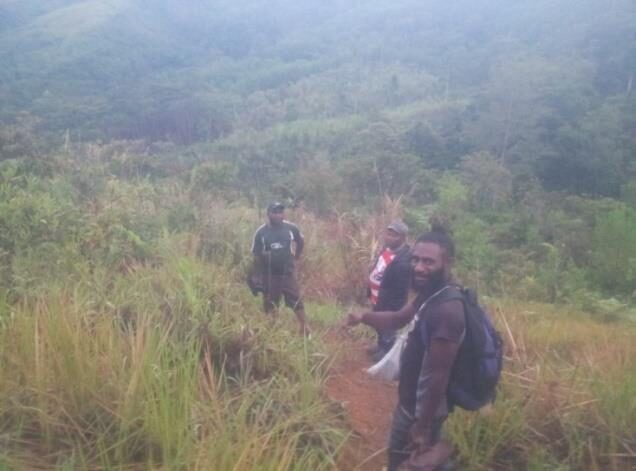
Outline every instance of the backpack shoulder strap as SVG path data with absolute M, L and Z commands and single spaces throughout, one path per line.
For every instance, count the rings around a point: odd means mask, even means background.
M 432 295 L 421 304 L 416 313 L 415 318 L 416 321 L 423 318 L 425 310 L 429 307 L 446 301 L 457 300 L 464 302 L 465 298 L 464 299 L 463 289 L 460 285 L 448 284 Z
M 428 339 L 429 332 L 428 334 L 427 320 L 425 315 L 425 311 L 428 307 L 440 304 L 449 301 L 458 300 L 463 303 L 463 308 L 466 324 L 467 326 L 466 311 L 466 301 L 464 293 L 464 288 L 460 285 L 451 283 L 446 285 L 441 289 L 427 299 L 420 307 L 413 321 L 418 324 L 422 330 L 422 334 L 424 338 Z M 463 342 L 467 331 L 465 329 L 461 341 Z
M 448 284 L 444 289 L 433 296 L 429 300 L 431 305 L 432 303 L 438 304 L 444 302 L 454 300 L 465 301 L 465 288 L 460 285 L 456 284 Z

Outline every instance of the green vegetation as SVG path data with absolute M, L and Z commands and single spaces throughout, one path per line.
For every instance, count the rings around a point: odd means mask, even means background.
M 566 309 L 540 304 L 508 302 L 490 304 L 507 343 L 506 367 L 498 398 L 493 407 L 475 414 L 460 412 L 453 415 L 450 425 L 450 435 L 470 469 L 490 469 L 494 466 L 500 469 L 589 469 L 593 470 L 628 469 L 634 458 L 630 450 L 634 439 L 633 424 L 636 420 L 636 403 L 633 399 L 635 362 L 634 329 L 619 325 L 604 325 Z
M 118 469 L 132 465 L 173 469 L 332 469 L 335 454 L 345 436 L 335 411 L 320 394 L 330 358 L 280 324 L 269 324 L 241 285 L 226 276 L 232 264 L 205 264 L 188 250 L 194 240 L 165 234 L 159 240 L 153 264 L 121 265 L 115 273 L 104 265 L 93 266 L 74 281 L 65 277 L 57 288 L 52 278 L 43 292 L 22 296 L 19 302 L 4 306 L 1 338 L 0 403 L 5 460 L 10 469 L 54 468 L 63 469 Z
M 348 434 L 340 412 L 321 392 L 337 350 L 322 334 L 351 305 L 364 298 L 366 269 L 386 221 L 401 214 L 415 233 L 426 230 L 432 217 L 452 228 L 459 249 L 457 271 L 461 279 L 487 297 L 507 341 L 507 366 L 496 407 L 482 414 L 456 414 L 450 429 L 465 469 L 626 469 L 634 463 L 635 427 L 636 148 L 634 6 L 631 0 L 502 1 L 374 0 L 355 5 L 345 0 L 212 1 L 122 0 L 107 2 L 68 0 L 2 2 L 0 10 L 0 312 L 0 469 L 332 469 Z M 243 284 L 251 236 L 271 198 L 284 199 L 307 237 L 308 249 L 299 272 L 317 335 L 307 343 L 292 334 L 287 317 L 266 320 Z
M 507 367 L 499 398 L 491 411 L 481 414 L 456 414 L 449 429 L 466 469 L 516 468 L 547 469 L 623 469 L 633 458 L 635 335 L 628 301 L 602 298 L 588 287 L 587 276 L 598 275 L 571 266 L 557 245 L 536 241 L 537 259 L 525 258 L 522 251 L 501 251 L 487 235 L 493 228 L 508 236 L 509 213 L 502 209 L 496 216 L 478 200 L 477 189 L 451 173 L 438 180 L 440 200 L 437 205 L 409 208 L 387 198 L 375 217 L 363 211 L 320 217 L 307 210 L 295 209 L 291 217 L 302 225 L 310 248 L 300 270 L 316 335 L 309 343 L 296 336 L 291 314 L 269 321 L 243 284 L 251 235 L 261 218 L 241 200 L 226 202 L 221 194 L 197 187 L 207 173 L 195 171 L 162 177 L 142 176 L 130 170 L 148 157 L 126 144 L 73 146 L 42 159 L 6 160 L 1 164 L 2 279 L 0 305 L 0 406 L 4 461 L 9 468 L 114 469 L 131 466 L 176 469 L 332 469 L 348 434 L 340 410 L 325 398 L 321 388 L 338 349 L 323 336 L 323 329 L 338 322 L 346 308 L 364 293 L 364 274 L 380 230 L 401 210 L 416 229 L 427 214 L 445 214 L 453 221 L 460 249 L 458 271 L 472 285 L 498 295 L 488 301 L 507 340 Z M 605 214 L 596 230 L 610 231 L 629 216 L 617 201 L 597 202 L 619 208 Z M 531 304 L 532 299 L 551 299 L 560 305 Z M 630 246 L 626 235 L 617 228 L 615 238 Z M 576 197 L 572 201 L 588 210 L 592 204 Z M 616 266 L 607 255 L 608 269 Z

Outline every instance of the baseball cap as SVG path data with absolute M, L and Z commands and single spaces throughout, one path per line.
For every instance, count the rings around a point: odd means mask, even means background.
M 395 220 L 388 225 L 387 228 L 388 229 L 393 231 L 400 235 L 406 236 L 408 233 L 408 227 L 403 221 L 399 220 Z
M 267 209 L 267 212 L 276 212 L 283 211 L 285 208 L 284 204 L 280 202 L 273 202 L 271 203 L 270 203 Z

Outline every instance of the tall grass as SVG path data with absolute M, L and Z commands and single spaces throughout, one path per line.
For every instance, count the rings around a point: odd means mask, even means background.
M 494 305 L 500 327 L 505 333 L 507 349 L 504 373 L 499 395 L 493 407 L 478 414 L 459 411 L 452 416 L 449 431 L 466 469 L 574 469 L 623 470 L 636 465 L 636 402 L 634 373 L 636 369 L 636 329 L 629 325 L 602 324 L 575 312 L 565 312 L 549 305 L 502 302 Z
M 356 301 L 363 302 L 366 298 L 367 279 L 370 267 L 378 251 L 382 236 L 388 224 L 394 219 L 400 216 L 402 211 L 399 200 L 393 200 L 386 197 L 375 215 L 348 213 L 343 213 L 327 219 L 321 219 L 308 212 L 301 210 L 295 212 L 305 236 L 308 249 L 300 271 L 300 279 L 308 296 L 315 299 L 326 299 L 346 303 Z
M 267 321 L 239 284 L 228 282 L 227 271 L 166 249 L 162 266 L 139 266 L 110 280 L 110 290 L 95 297 L 93 284 L 104 281 L 99 272 L 79 285 L 49 292 L 46 296 L 27 299 L 16 305 L 0 334 L 0 427 L 6 463 L 12 468 L 120 469 L 135 466 L 168 469 L 328 469 L 333 467 L 333 458 L 344 437 L 337 418 L 319 392 L 327 370 L 328 357 L 278 322 Z

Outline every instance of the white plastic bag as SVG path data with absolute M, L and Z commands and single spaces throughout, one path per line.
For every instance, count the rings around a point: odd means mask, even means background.
M 429 301 L 448 288 L 448 284 L 432 295 L 421 305 L 416 314 L 406 328 L 404 328 L 396 339 L 393 346 L 381 360 L 367 369 L 367 373 L 375 377 L 385 380 L 394 381 L 399 379 L 400 365 L 401 356 L 406 344 L 408 334 L 413 330 L 421 312 L 422 312 Z
M 377 378 L 390 381 L 394 381 L 399 378 L 400 364 L 400 358 L 406 343 L 407 332 L 402 332 L 396 339 L 392 347 L 384 356 L 381 360 L 367 369 L 367 373 Z

